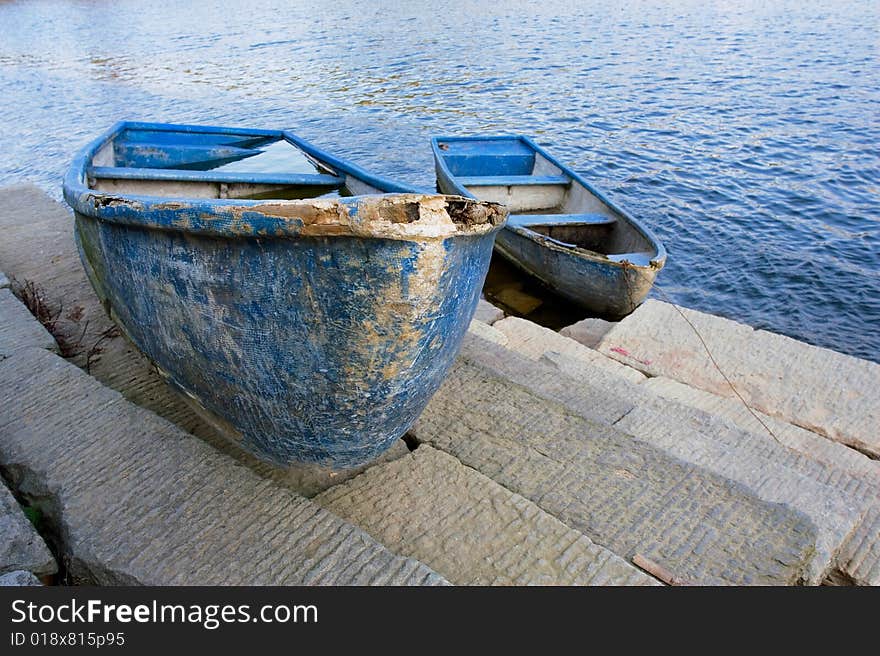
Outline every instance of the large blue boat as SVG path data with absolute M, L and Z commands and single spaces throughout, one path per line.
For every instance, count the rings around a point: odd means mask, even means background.
M 509 222 L 497 237 L 495 247 L 505 258 L 561 295 L 595 314 L 616 318 L 630 313 L 647 295 L 666 259 L 665 248 L 650 230 L 608 199 L 579 175 L 561 163 L 526 136 L 476 136 L 472 137 L 433 137 L 432 142 L 438 187 L 444 193 L 460 195 L 505 204 L 510 212 Z
M 84 268 L 104 306 L 129 339 L 198 410 L 246 449 L 275 464 L 308 463 L 334 468 L 354 467 L 377 457 L 408 429 L 447 374 L 477 305 L 496 235 L 507 215 L 503 207 L 466 198 L 417 193 L 412 188 L 372 175 L 284 131 L 122 122 L 91 143 L 76 157 L 64 182 L 64 196 L 75 212 L 75 233 Z

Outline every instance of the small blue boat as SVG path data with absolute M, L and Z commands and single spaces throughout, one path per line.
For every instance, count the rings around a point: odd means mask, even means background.
M 503 207 L 459 197 L 414 193 L 412 188 L 370 174 L 305 142 L 291 132 L 122 122 L 87 146 L 75 159 L 64 181 L 64 196 L 75 212 L 75 234 L 85 271 L 107 311 L 133 343 L 195 408 L 245 449 L 275 464 L 307 463 L 338 469 L 357 466 L 376 458 L 408 429 L 446 376 L 477 305 L 496 235 L 507 215 Z
M 666 249 L 648 229 L 594 188 L 579 175 L 562 164 L 525 136 L 477 136 L 473 137 L 433 137 L 432 142 L 438 188 L 444 193 L 461 195 L 506 205 L 510 212 L 508 223 L 497 237 L 495 247 L 501 255 L 569 300 L 596 314 L 616 318 L 628 314 L 644 300 L 666 259 Z

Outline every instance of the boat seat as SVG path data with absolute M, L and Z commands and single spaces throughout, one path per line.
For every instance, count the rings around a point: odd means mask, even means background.
M 100 179 L 148 180 L 186 181 L 195 182 L 238 183 L 263 184 L 336 188 L 344 185 L 344 179 L 338 176 L 323 174 L 234 172 L 226 171 L 197 171 L 177 169 L 161 169 L 118 167 L 90 167 L 87 173 L 89 178 Z
M 541 225 L 549 226 L 570 224 L 579 225 L 610 225 L 616 222 L 615 217 L 597 213 L 587 213 L 583 214 L 522 214 L 510 215 L 508 221 L 509 226 L 527 227 Z
M 457 177 L 456 181 L 464 187 L 493 186 L 549 185 L 569 185 L 571 181 L 567 176 L 551 176 L 515 175 L 508 176 L 469 176 Z

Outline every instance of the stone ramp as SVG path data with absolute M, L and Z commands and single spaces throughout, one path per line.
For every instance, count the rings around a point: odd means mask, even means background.
M 470 336 L 451 374 L 412 430 L 416 440 L 447 452 L 512 491 L 522 495 L 600 545 L 629 560 L 638 555 L 656 563 L 680 579 L 698 584 L 791 584 L 808 580 L 818 534 L 816 526 L 802 513 L 790 507 L 764 501 L 742 485 L 670 455 L 609 425 L 632 410 L 632 403 L 609 410 L 598 390 L 594 397 L 597 407 L 589 407 L 588 398 L 571 393 L 572 380 L 534 362 L 531 380 L 512 381 L 510 374 L 518 359 L 494 345 Z M 567 399 L 550 400 L 549 379 L 570 392 Z M 584 417 L 578 407 L 593 414 L 592 420 Z M 501 359 L 509 369 L 505 372 L 497 363 Z
M 396 552 L 422 561 L 456 585 L 652 585 L 655 580 L 545 512 L 533 503 L 514 493 L 441 451 L 423 445 L 410 455 L 390 463 L 376 466 L 350 481 L 332 488 L 317 496 L 315 501 L 345 519 L 360 526 L 378 540 Z
M 699 332 L 720 367 L 751 407 L 854 448 L 875 459 L 880 457 L 880 365 L 825 349 L 808 345 L 786 337 L 692 310 L 682 309 L 683 313 Z M 664 376 L 722 396 L 735 396 L 729 385 L 711 362 L 699 338 L 673 305 L 650 299 L 609 331 L 600 342 L 598 351 L 653 376 Z
M 597 318 L 587 318 L 574 324 L 565 327 L 560 330 L 559 334 L 574 340 L 590 348 L 596 348 L 604 336 L 616 323 Z
M 74 241 L 72 213 L 32 184 L 0 189 L 0 226 L 5 238 L 0 240 L 0 269 L 21 286 L 30 281 L 44 292 L 44 298 L 50 312 L 57 315 L 54 332 L 62 346 L 62 354 L 107 386 L 120 392 L 130 401 L 154 412 L 234 458 L 262 476 L 286 485 L 299 494 L 311 496 L 362 471 L 365 467 L 344 471 L 332 471 L 322 467 L 294 466 L 283 469 L 264 463 L 225 439 L 161 378 L 149 361 L 119 333 L 101 305 L 85 275 Z M 45 330 L 35 322 L 16 322 L 17 330 L 32 331 L 28 335 L 6 334 L 4 326 L 0 326 L 0 357 L 5 344 L 14 343 L 45 347 Z M 401 440 L 377 461 L 387 461 L 409 453 Z M 8 311 L 27 314 L 27 310 L 19 306 Z M 0 290 L 0 303 L 4 303 L 4 295 L 10 292 Z
M 4 472 L 21 495 L 38 505 L 55 526 L 55 543 L 63 551 L 68 578 L 77 583 L 171 585 L 441 584 L 444 580 L 419 562 L 393 554 L 362 531 L 272 481 L 266 480 L 156 415 L 129 402 L 57 355 L 41 349 L 25 349 L 0 362 L 0 458 Z

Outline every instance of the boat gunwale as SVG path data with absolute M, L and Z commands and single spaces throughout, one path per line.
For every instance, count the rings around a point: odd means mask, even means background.
M 594 260 L 619 268 L 660 269 L 665 265 L 667 254 L 665 247 L 652 231 L 640 221 L 616 204 L 579 174 L 565 165 L 526 135 L 510 134 L 511 135 L 432 136 L 431 141 L 435 162 L 451 182 L 456 194 L 467 197 L 476 198 L 469 190 L 458 182 L 458 177 L 451 173 L 445 159 L 444 152 L 440 147 L 441 142 L 503 141 L 518 140 L 559 168 L 564 174 L 583 187 L 620 216 L 629 226 L 641 234 L 653 247 L 655 252 L 648 265 L 634 264 L 626 260 L 617 261 L 610 259 L 604 254 L 559 242 L 526 227 L 510 223 L 505 227 L 520 236 L 582 258 Z
M 358 167 L 325 152 L 286 130 L 270 130 L 120 121 L 79 150 L 63 180 L 63 196 L 76 213 L 113 223 L 141 228 L 174 231 L 232 238 L 259 237 L 353 236 L 413 241 L 420 241 L 489 234 L 503 227 L 508 213 L 497 204 L 478 201 L 481 206 L 495 208 L 485 223 L 472 224 L 457 222 L 450 217 L 446 222 L 418 219 L 407 223 L 383 219 L 379 209 L 410 203 L 461 203 L 466 208 L 474 204 L 474 198 L 426 192 L 373 175 Z M 226 134 L 284 139 L 301 148 L 313 157 L 369 185 L 390 190 L 381 195 L 364 195 L 339 198 L 283 199 L 240 199 L 172 197 L 104 192 L 88 187 L 88 173 L 95 154 L 122 132 L 129 129 L 174 132 Z M 159 169 L 165 171 L 180 171 L 187 180 L 211 181 L 194 175 L 192 170 Z

